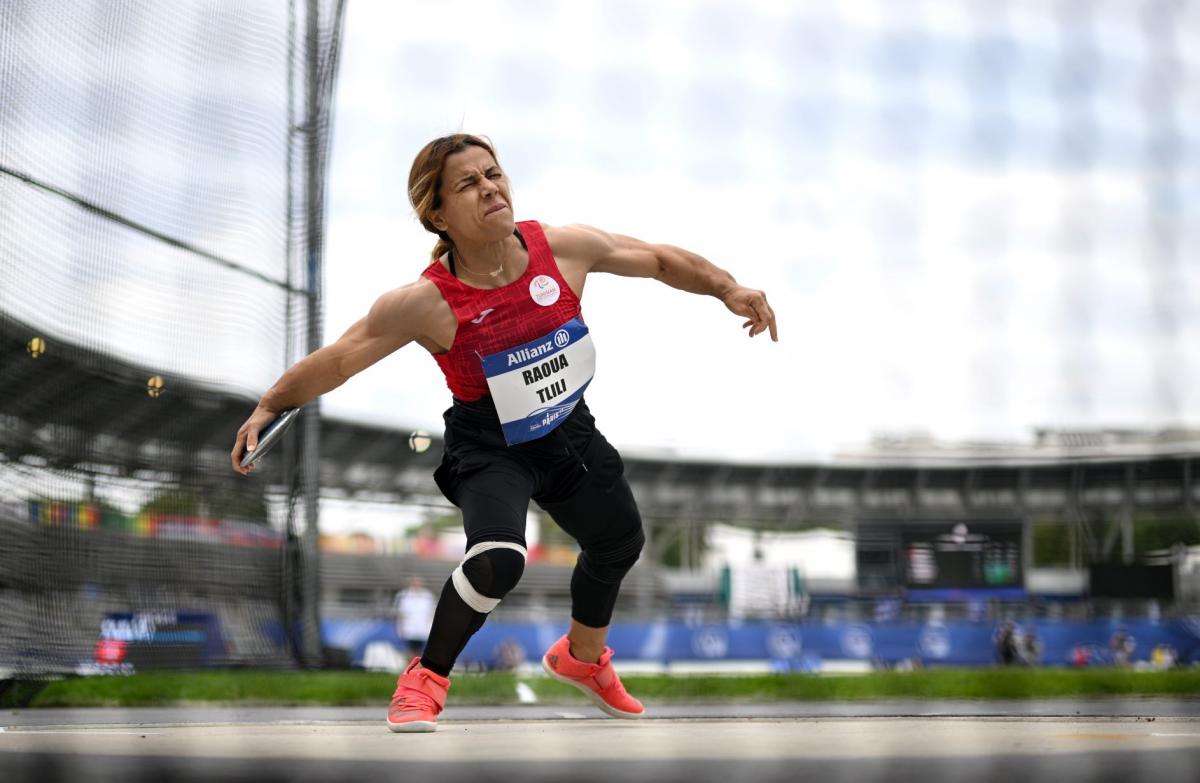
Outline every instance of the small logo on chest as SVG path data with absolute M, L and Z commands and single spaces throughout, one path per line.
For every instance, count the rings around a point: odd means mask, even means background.
M 557 282 L 553 278 L 546 275 L 538 275 L 531 282 L 529 288 L 531 297 L 538 305 L 545 306 L 550 306 L 559 300 L 560 292 L 560 288 Z
M 494 312 L 495 308 L 487 308 L 481 312 L 477 318 L 471 320 L 471 323 L 478 324 L 482 323 L 485 318 L 491 313 Z

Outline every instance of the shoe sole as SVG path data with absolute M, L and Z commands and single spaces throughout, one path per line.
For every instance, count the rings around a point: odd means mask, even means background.
M 394 733 L 425 733 L 437 731 L 437 723 L 434 721 L 411 721 L 399 723 L 394 723 L 389 720 L 387 723 L 389 730 Z
M 579 690 L 604 712 L 613 717 L 623 719 L 640 719 L 644 717 L 645 711 L 638 713 L 633 713 L 620 710 L 610 705 L 601 697 L 589 688 L 584 685 L 562 675 L 552 669 L 546 657 L 542 658 L 542 668 L 552 678 L 558 681 L 572 686 Z

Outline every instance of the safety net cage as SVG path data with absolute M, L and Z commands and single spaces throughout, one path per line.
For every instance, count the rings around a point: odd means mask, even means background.
M 313 665 L 320 654 L 315 601 L 316 405 L 308 406 L 283 444 L 249 477 L 234 473 L 229 460 L 236 432 L 275 377 L 319 342 L 324 177 L 342 12 L 340 0 L 221 0 L 7 0 L 0 4 L 0 681 L 67 673 L 121 673 L 161 667 Z

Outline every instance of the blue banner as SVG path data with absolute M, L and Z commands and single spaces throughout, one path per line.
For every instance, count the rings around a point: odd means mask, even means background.
M 988 666 L 998 663 L 997 625 L 964 621 L 940 623 L 842 623 L 830 624 L 750 622 L 738 624 L 688 624 L 680 622 L 613 624 L 607 641 L 620 659 L 665 663 L 693 661 L 769 661 L 781 668 L 806 668 L 823 660 L 858 660 L 886 667 L 906 662 L 918 662 L 924 666 Z M 1122 629 L 1132 642 L 1131 662 L 1150 661 L 1156 647 L 1168 647 L 1180 663 L 1200 663 L 1200 616 L 1160 621 L 1025 621 L 1016 623 L 1015 630 L 1020 639 L 1032 633 L 1039 651 L 1036 663 L 1049 666 L 1098 665 L 1113 663 L 1108 644 L 1116 632 Z M 493 666 L 504 660 L 534 661 L 567 630 L 565 625 L 525 623 L 488 622 L 470 639 L 459 661 L 466 665 Z M 348 650 L 352 664 L 362 666 L 368 646 L 380 642 L 402 647 L 390 620 L 325 620 L 321 623 L 324 644 Z

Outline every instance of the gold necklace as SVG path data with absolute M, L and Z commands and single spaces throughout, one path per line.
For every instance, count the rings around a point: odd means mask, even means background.
M 458 258 L 459 264 L 466 271 L 471 274 L 478 276 L 488 276 L 494 278 L 504 271 L 505 262 L 502 258 L 500 265 L 494 271 L 488 272 L 477 272 L 471 269 L 463 262 L 461 257 Z M 449 252 L 453 253 L 453 249 Z

